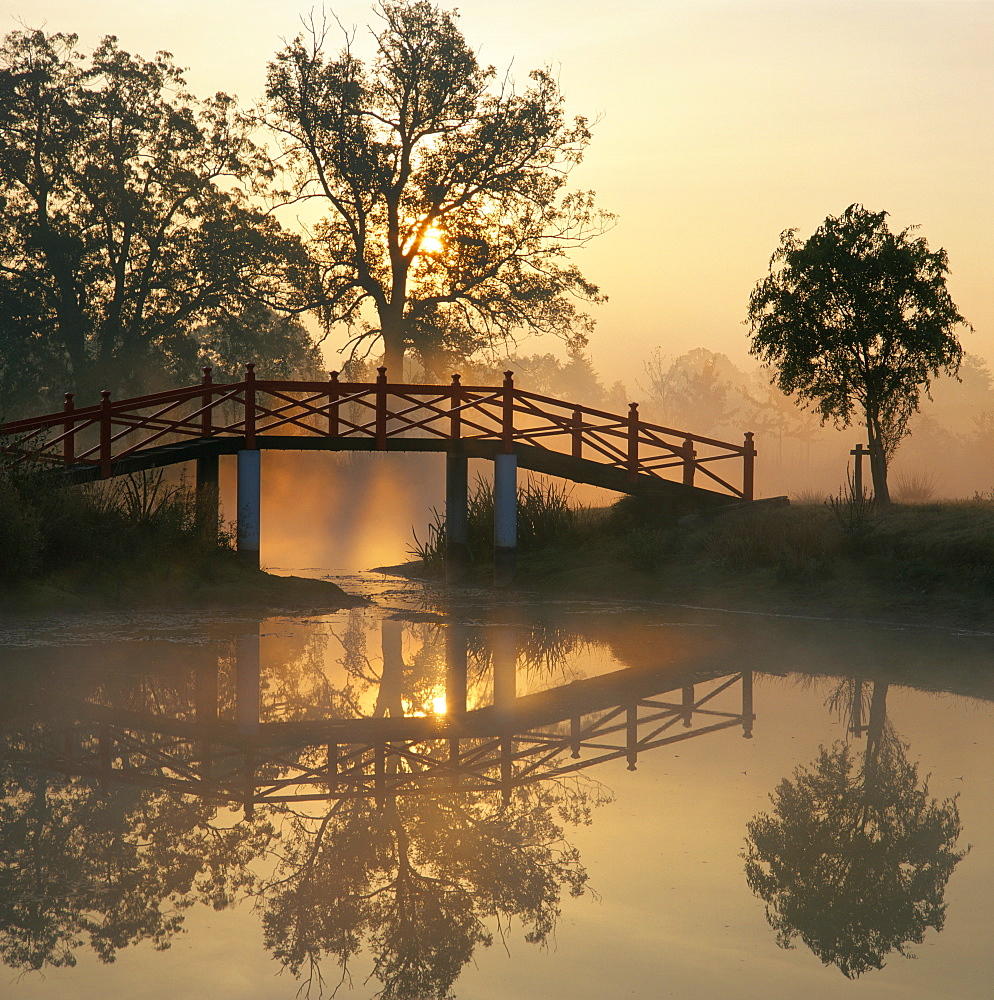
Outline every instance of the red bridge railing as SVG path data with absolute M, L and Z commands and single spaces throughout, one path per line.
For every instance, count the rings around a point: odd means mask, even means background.
M 246 449 L 257 449 L 259 436 L 280 434 L 368 440 L 374 449 L 386 450 L 388 439 L 417 437 L 454 440 L 498 442 L 503 452 L 512 452 L 516 444 L 526 444 L 627 471 L 630 481 L 646 476 L 676 480 L 748 500 L 753 498 L 754 449 L 751 432 L 738 445 L 643 421 L 634 402 L 624 416 L 522 390 L 515 386 L 509 371 L 499 387 L 465 386 L 455 374 L 449 386 L 388 382 L 385 367 L 374 382 L 341 382 L 334 371 L 328 381 L 258 380 L 251 363 L 238 383 L 214 383 L 208 367 L 200 384 L 116 401 L 105 390 L 99 404 L 76 409 L 73 395 L 68 393 L 63 411 L 0 425 L 0 465 L 24 462 L 55 466 L 95 465 L 101 478 L 111 477 L 115 462 L 159 445 L 219 436 L 244 436 Z

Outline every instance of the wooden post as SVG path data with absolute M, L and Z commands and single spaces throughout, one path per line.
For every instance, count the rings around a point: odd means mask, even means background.
M 243 735 L 256 735 L 260 728 L 261 700 L 261 668 L 259 628 L 257 624 L 254 629 L 239 636 L 236 642 L 236 723 L 238 732 Z
M 513 625 L 498 625 L 495 630 L 491 641 L 493 669 L 493 703 L 496 710 L 502 715 L 513 712 L 517 696 L 516 677 L 517 653 L 517 634 Z
M 244 396 L 245 402 L 244 418 L 245 432 L 245 449 L 250 450 L 256 450 L 256 439 L 255 385 L 254 363 L 247 363 L 245 377 L 245 392 Z
M 753 671 L 742 671 L 742 706 L 743 728 L 743 738 L 751 739 L 753 735 L 753 725 L 755 718 L 753 706 Z
M 695 688 L 693 684 L 683 686 L 682 691 L 682 701 L 681 705 L 684 728 L 690 728 L 693 723 L 693 714 L 695 706 Z
M 853 470 L 853 493 L 856 498 L 862 498 L 863 494 L 863 457 L 869 454 L 868 449 L 865 449 L 862 443 L 858 443 L 850 453 L 855 459 Z
M 376 446 L 378 450 L 386 450 L 387 426 L 387 370 L 385 366 L 377 369 L 378 375 L 376 380 L 375 401 L 375 422 Z
M 696 453 L 693 440 L 689 437 L 684 440 L 683 447 L 683 485 L 693 488 L 696 470 Z
M 572 416 L 571 427 L 572 449 L 572 457 L 577 458 L 582 458 L 582 438 L 583 424 L 582 411 L 578 409 L 574 409 Z
M 639 463 L 638 455 L 639 445 L 639 422 L 638 405 L 635 401 L 629 404 L 628 425 L 628 435 L 627 464 L 629 479 L 633 482 L 637 480 Z
M 205 543 L 212 546 L 217 545 L 219 529 L 219 455 L 215 452 L 199 455 L 196 460 L 196 479 L 195 488 L 196 508 L 195 512 L 198 534 Z
M 111 392 L 104 389 L 101 393 L 100 433 L 100 462 L 101 470 L 100 475 L 101 479 L 109 479 L 112 474 L 112 458 L 111 454 L 112 442 L 111 403 Z
M 754 497 L 754 465 L 756 453 L 753 443 L 754 432 L 746 432 L 744 436 L 743 453 L 743 499 L 750 502 Z
M 470 562 L 468 539 L 468 458 L 460 445 L 454 445 L 446 455 L 445 532 L 445 578 L 447 584 L 455 584 L 464 577 Z
M 502 411 L 502 430 L 501 434 L 502 444 L 502 450 L 504 454 L 510 454 L 513 448 L 514 432 L 514 384 L 512 371 L 504 371 Z
M 636 703 L 629 706 L 627 713 L 627 752 L 626 757 L 629 771 L 634 771 L 637 769 L 638 747 L 638 705 Z
M 461 438 L 461 412 L 459 408 L 462 401 L 460 378 L 460 374 L 452 373 L 452 378 L 450 402 L 450 437 L 455 440 Z
M 75 461 L 74 407 L 74 393 L 66 392 L 64 406 L 65 419 L 63 425 L 64 434 L 63 445 L 63 460 L 66 465 L 72 465 Z
M 213 433 L 212 408 L 212 368 L 206 365 L 202 370 L 202 384 L 203 390 L 201 398 L 201 437 L 211 437 Z
M 465 714 L 467 707 L 467 668 L 468 661 L 466 627 L 461 623 L 452 622 L 446 626 L 445 644 L 446 662 L 446 715 L 450 717 L 458 717 Z
M 329 386 L 328 393 L 329 397 L 328 420 L 328 435 L 333 438 L 338 437 L 340 433 L 339 416 L 339 371 L 331 371 L 329 374 Z

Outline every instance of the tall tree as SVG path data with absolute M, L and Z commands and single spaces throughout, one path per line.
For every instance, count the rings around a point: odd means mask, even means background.
M 858 418 L 866 425 L 875 498 L 888 503 L 887 464 L 907 430 L 909 416 L 918 410 L 922 393 L 928 393 L 932 379 L 943 372 L 956 375 L 963 352 L 954 328 L 966 324 L 947 291 L 948 260 L 945 250 L 930 251 L 924 238 L 914 236 L 912 227 L 893 234 L 886 225 L 886 212 L 871 212 L 854 203 L 839 217 L 828 217 L 810 238 L 801 243 L 793 229 L 785 231 L 770 264 L 770 274 L 757 284 L 750 297 L 748 317 L 752 333 L 751 352 L 776 369 L 774 381 L 784 392 L 813 407 L 825 420 L 845 428 Z
M 196 373 L 199 349 L 192 329 L 222 311 L 256 299 L 298 310 L 307 302 L 293 286 L 302 284 L 309 267 L 301 246 L 249 200 L 272 171 L 267 156 L 250 138 L 249 127 L 225 93 L 200 102 L 187 92 L 182 74 L 166 52 L 147 60 L 121 51 L 114 37 L 106 37 L 88 58 L 78 50 L 76 36 L 30 30 L 9 33 L 0 49 L 0 308 L 4 322 L 0 342 L 4 384 L 15 388 L 23 366 L 36 366 L 34 390 L 51 394 L 70 388 L 89 393 L 100 388 L 140 390 L 169 378 L 186 380 Z
M 451 14 L 424 0 L 385 0 L 374 9 L 383 23 L 373 34 L 376 55 L 368 66 L 353 53 L 351 36 L 337 55 L 326 55 L 327 25 L 314 24 L 277 55 L 268 72 L 268 122 L 279 134 L 294 170 L 292 199 L 320 199 L 329 215 L 315 227 L 312 251 L 324 274 L 325 324 L 347 323 L 357 333 L 353 343 L 382 338 L 386 366 L 398 377 L 409 346 L 431 371 L 435 352 L 455 348 L 462 355 L 511 339 L 517 331 L 551 333 L 580 348 L 592 324 L 576 301 L 599 302 L 603 297 L 568 259 L 568 253 L 604 230 L 611 217 L 595 208 L 592 192 L 567 190 L 568 179 L 591 138 L 586 119 L 566 120 L 558 86 L 548 71 L 536 70 L 522 93 L 506 78 L 496 88 L 494 67 L 481 67 Z

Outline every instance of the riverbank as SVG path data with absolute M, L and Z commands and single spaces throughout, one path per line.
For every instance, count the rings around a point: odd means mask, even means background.
M 988 500 L 880 507 L 843 499 L 833 503 L 759 507 L 707 517 L 677 519 L 631 497 L 609 508 L 578 511 L 573 525 L 552 544 L 519 553 L 516 590 L 701 605 L 746 611 L 887 620 L 994 629 L 994 503 Z M 472 566 L 463 583 L 483 587 L 492 585 L 492 566 L 481 559 Z M 411 563 L 402 570 L 406 575 L 433 575 L 422 563 Z
M 162 563 L 150 568 L 125 567 L 113 572 L 76 569 L 0 588 L 0 608 L 4 614 L 40 611 L 169 608 L 240 608 L 269 612 L 292 611 L 325 612 L 366 605 L 368 599 L 348 593 L 331 581 L 291 576 L 282 576 L 244 567 L 234 553 L 214 553 L 192 565 L 188 562 Z
M 60 610 L 166 607 L 241 607 L 259 610 L 335 610 L 367 603 L 328 581 L 278 576 L 248 567 L 233 550 L 231 530 L 217 519 L 216 504 L 198 507 L 197 497 L 184 481 L 168 482 L 158 473 L 141 474 L 86 486 L 65 485 L 44 472 L 0 479 L 0 613 Z

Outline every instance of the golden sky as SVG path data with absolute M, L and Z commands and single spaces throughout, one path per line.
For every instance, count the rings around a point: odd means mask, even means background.
M 853 202 L 890 213 L 892 229 L 918 224 L 931 247 L 945 246 L 949 254 L 953 298 L 976 332 L 963 334 L 965 348 L 994 362 L 994 2 L 987 0 L 628 0 L 614 5 L 598 0 L 460 0 L 460 24 L 479 57 L 523 81 L 531 68 L 550 65 L 560 80 L 569 112 L 599 119 L 587 158 L 574 177 L 578 186 L 597 190 L 601 206 L 620 215 L 617 227 L 575 258 L 585 273 L 609 295 L 590 346 L 593 360 L 606 377 L 634 384 L 642 377 L 642 362 L 656 347 L 671 355 L 702 345 L 744 362 L 748 342 L 743 321 L 750 289 L 765 272 L 782 230 L 797 226 L 802 237 Z M 85 0 L 0 0 L 0 20 L 8 31 L 22 24 L 78 33 L 87 47 L 104 34 L 117 34 L 123 48 L 143 54 L 166 48 L 184 66 L 196 94 L 225 89 L 251 104 L 262 92 L 266 61 L 300 28 L 299 10 L 285 0 Z M 371 23 L 369 2 L 329 3 L 346 27 Z M 550 349 L 532 340 L 524 352 Z

